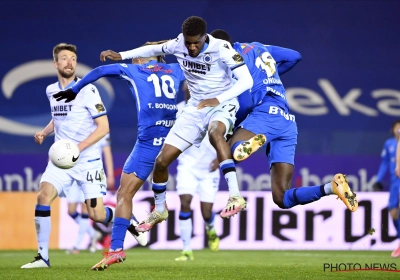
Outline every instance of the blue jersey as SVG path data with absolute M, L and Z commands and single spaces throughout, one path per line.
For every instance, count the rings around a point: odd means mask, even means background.
M 396 159 L 397 141 L 395 137 L 392 137 L 385 141 L 383 149 L 381 155 L 382 160 L 379 169 L 377 176 L 377 182 L 382 182 L 384 176 L 389 169 L 390 174 L 390 177 L 391 187 L 395 185 L 400 185 L 400 178 L 397 177 L 395 173 L 396 163 Z
M 128 84 L 131 90 L 136 103 L 138 122 L 138 138 L 141 140 L 147 140 L 166 136 L 175 122 L 177 109 L 176 100 L 176 95 L 179 90 L 180 82 L 185 79 L 183 72 L 178 63 L 170 64 L 159 63 L 155 61 L 151 61 L 145 64 L 113 64 L 97 67 L 90 72 L 71 88 L 75 92 L 85 85 L 102 77 L 112 77 L 125 80 Z
M 267 99 L 271 104 L 276 105 L 288 111 L 289 111 L 289 106 L 287 102 L 285 89 L 281 81 L 280 76 L 290 70 L 297 62 L 301 60 L 301 55 L 296 51 L 275 46 L 264 45 L 258 42 L 248 43 L 240 43 L 236 42 L 233 47 L 244 58 L 245 62 L 248 67 L 254 82 L 251 92 L 253 107 L 260 103 L 264 98 L 266 96 L 271 97 Z

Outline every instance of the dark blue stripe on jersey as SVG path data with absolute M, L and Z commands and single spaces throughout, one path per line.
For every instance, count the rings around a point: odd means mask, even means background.
M 231 70 L 233 70 L 239 67 L 244 65 L 245 64 L 243 61 L 243 63 L 236 65 L 232 67 L 231 66 Z
M 107 114 L 107 112 L 105 112 L 103 113 L 92 117 L 92 119 L 95 119 L 99 117 Z
M 192 215 L 191 212 L 184 212 L 180 211 L 179 214 L 179 219 L 182 220 L 186 220 L 192 217 L 190 216 Z
M 95 159 L 93 159 L 86 161 L 89 162 L 93 162 L 101 159 L 99 158 Z

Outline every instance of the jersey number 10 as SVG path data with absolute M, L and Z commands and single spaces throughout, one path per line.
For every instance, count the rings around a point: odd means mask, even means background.
M 160 78 L 155 74 L 151 74 L 147 79 L 148 82 L 153 82 L 156 97 L 161 97 L 163 92 L 166 97 L 170 99 L 174 99 L 176 94 L 176 92 L 174 86 L 174 81 L 170 76 L 166 75 L 161 76 Z M 161 77 L 161 81 L 160 83 L 160 79 Z M 169 84 L 167 82 L 168 80 Z

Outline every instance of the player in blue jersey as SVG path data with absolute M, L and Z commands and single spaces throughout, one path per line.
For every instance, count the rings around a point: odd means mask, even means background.
M 400 188 L 400 178 L 396 176 L 396 152 L 398 148 L 400 136 L 400 120 L 396 120 L 392 125 L 391 130 L 393 136 L 385 141 L 381 156 L 382 159 L 377 176 L 376 182 L 374 185 L 374 189 L 383 189 L 382 181 L 388 169 L 390 173 L 390 193 L 389 198 L 388 209 L 393 221 L 395 227 L 397 231 L 397 236 L 400 241 L 400 221 L 399 216 L 400 206 L 399 202 Z M 392 252 L 391 257 L 400 257 L 400 243 L 399 244 L 398 248 Z
M 112 64 L 96 68 L 90 72 L 71 88 L 69 93 L 64 92 L 54 96 L 60 98 L 66 95 L 71 96 L 68 100 L 78 93 L 81 87 L 102 77 L 113 77 L 126 80 L 136 101 L 138 120 L 138 137 L 135 145 L 123 168 L 120 186 L 117 193 L 117 203 L 111 237 L 112 239 L 110 249 L 101 261 L 92 267 L 92 270 L 104 270 L 111 264 L 125 260 L 126 256 L 123 249 L 126 230 L 135 231 L 134 226 L 130 227 L 130 222 L 132 210 L 132 198 L 148 177 L 153 169 L 155 160 L 161 149 L 164 140 L 174 123 L 176 118 L 177 107 L 176 102 L 176 95 L 180 84 L 185 78 L 179 64 L 164 64 L 161 56 L 146 58 L 136 58 L 131 61 L 135 64 Z
M 331 182 L 323 185 L 297 188 L 291 188 L 292 176 L 293 178 L 295 149 L 297 142 L 297 127 L 294 115 L 290 115 L 284 87 L 279 76 L 293 68 L 302 57 L 297 51 L 275 46 L 265 45 L 257 42 L 249 43 L 233 43 L 228 33 L 223 30 L 214 30 L 211 34 L 215 37 L 229 41 L 238 53 L 242 55 L 251 73 L 254 83 L 251 92 L 251 106 L 240 104 L 241 108 L 251 107 L 251 111 L 240 114 L 247 116 L 238 126 L 230 140 L 230 144 L 234 159 L 239 162 L 246 159 L 263 145 L 267 144 L 267 154 L 270 166 L 271 185 L 273 200 L 280 208 L 287 209 L 300 204 L 306 204 L 317 200 L 326 195 L 335 194 L 341 199 L 350 211 L 356 211 L 358 207 L 356 196 L 349 187 L 344 174 L 336 174 Z M 244 96 L 250 92 L 248 92 L 239 96 L 239 103 Z

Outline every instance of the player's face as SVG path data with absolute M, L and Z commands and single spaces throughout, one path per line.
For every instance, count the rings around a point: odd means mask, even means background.
M 393 135 L 397 136 L 395 137 L 398 138 L 400 137 L 400 123 L 397 123 L 393 128 Z
M 60 75 L 64 78 L 69 78 L 75 75 L 75 72 L 77 64 L 77 58 L 76 54 L 70 51 L 66 50 L 62 50 L 58 55 L 58 61 L 55 62 L 55 66 L 57 69 Z
M 203 49 L 206 38 L 206 35 L 202 35 L 193 36 L 183 35 L 185 42 L 185 46 L 187 47 L 189 56 L 193 57 L 197 57 L 202 50 Z

